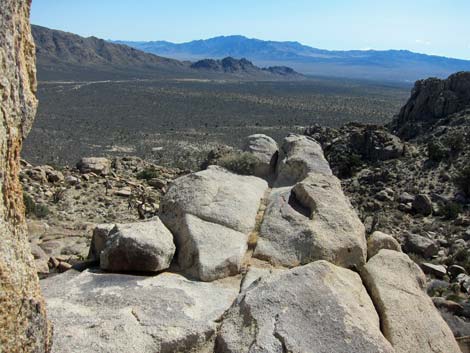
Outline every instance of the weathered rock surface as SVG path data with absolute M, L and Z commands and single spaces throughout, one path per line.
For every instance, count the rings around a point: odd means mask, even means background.
M 247 248 L 248 235 L 255 227 L 257 213 L 263 196 L 268 187 L 265 181 L 256 177 L 235 175 L 219 167 L 210 167 L 209 169 L 177 179 L 170 187 L 161 204 L 161 216 L 162 220 L 174 234 L 176 245 L 178 249 L 178 263 L 182 269 L 201 280 L 208 281 L 238 273 L 243 256 Z
M 396 239 L 389 235 L 379 231 L 376 231 L 372 234 L 371 234 L 367 242 L 368 256 L 369 259 L 376 255 L 380 250 L 385 249 L 393 250 L 401 252 L 401 247 L 399 243 Z
M 431 78 L 416 82 L 409 100 L 401 110 L 397 118 L 392 122 L 390 126 L 393 132 L 402 137 L 407 139 L 412 138 L 421 133 L 431 126 L 438 120 L 444 118 L 469 106 L 470 98 L 470 72 L 461 72 L 450 76 L 448 79 L 442 80 L 435 78 Z
M 268 261 L 275 265 L 281 265 L 291 267 L 305 264 L 318 260 L 326 260 L 341 266 L 348 267 L 360 266 L 366 262 L 366 244 L 364 227 L 348 200 L 342 192 L 340 182 L 336 177 L 319 173 L 312 174 L 292 188 L 274 189 L 271 193 L 261 226 L 258 242 L 254 253 L 255 257 Z
M 405 237 L 404 250 L 408 253 L 412 253 L 420 255 L 425 258 L 429 258 L 437 253 L 438 247 L 434 241 L 426 237 L 416 234 L 410 233 Z
M 248 233 L 252 231 L 255 225 L 255 218 L 260 205 L 260 201 L 268 187 L 267 182 L 257 177 L 236 175 L 220 167 L 211 166 L 206 170 L 185 176 L 174 181 L 161 203 L 161 219 L 172 231 L 177 232 L 178 225 L 183 218 L 185 214 L 191 214 L 203 220 L 221 225 L 243 233 Z
M 157 272 L 169 268 L 170 264 L 175 252 L 175 246 L 173 242 L 173 236 L 160 220 L 157 218 L 151 221 L 117 225 L 110 231 L 103 250 L 100 255 L 100 266 L 103 270 L 116 272 L 123 271 Z
M 94 228 L 88 257 L 89 260 L 99 261 L 100 259 L 101 252 L 104 250 L 107 239 L 108 241 L 109 234 L 116 224 L 99 224 Z
M 0 352 L 48 352 L 50 345 L 50 333 L 45 311 L 45 305 L 40 291 L 35 263 L 29 247 L 25 223 L 22 190 L 19 182 L 20 162 L 20 154 L 22 143 L 31 127 L 37 109 L 36 90 L 35 47 L 32 39 L 29 20 L 30 6 L 31 2 L 26 0 L 1 0 L 0 6 L 0 173 L 0 299 Z
M 53 353 L 113 353 L 117 352 L 140 353 L 144 352 L 157 353 L 213 352 L 213 348 L 217 325 L 217 321 L 230 306 L 238 293 L 240 282 L 237 277 L 210 283 L 190 281 L 179 275 L 166 273 L 153 277 L 129 276 L 131 275 L 93 273 L 88 271 L 79 273 L 72 270 L 62 275 L 51 277 L 41 282 L 47 301 L 47 308 L 54 325 Z
M 364 266 L 362 273 L 363 280 L 370 294 L 381 319 L 381 325 L 384 335 L 391 343 L 397 353 L 460 353 L 460 350 L 451 331 L 440 315 L 431 300 L 425 292 L 425 276 L 419 267 L 405 254 L 390 250 L 382 250 Z
M 175 241 L 178 246 L 178 263 L 181 268 L 194 277 L 203 281 L 211 281 L 229 276 L 234 275 L 239 273 L 242 261 L 247 249 L 248 235 L 214 223 L 204 221 L 197 217 L 190 214 L 186 214 L 179 225 Z
M 106 158 L 100 157 L 87 157 L 81 159 L 77 164 L 77 168 L 83 173 L 88 173 L 92 172 L 101 175 L 107 175 L 110 171 L 111 165 L 111 161 Z
M 277 162 L 278 156 L 278 146 L 276 142 L 270 137 L 262 134 L 255 134 L 248 137 L 244 147 L 244 151 L 249 152 L 257 158 L 259 159 L 259 164 L 255 166 L 254 175 L 263 178 L 269 177 L 270 175 L 274 174 Z
M 304 179 L 310 173 L 319 173 L 327 175 L 332 175 L 329 165 L 323 154 L 323 151 L 319 143 L 313 139 L 303 135 L 291 134 L 285 138 L 279 152 L 279 157 L 277 167 L 277 178 L 274 185 L 278 187 L 286 186 L 290 186 Z
M 268 276 L 241 294 L 236 303 L 226 314 L 217 338 L 216 353 L 263 352 L 345 353 L 358 352 L 364 353 L 395 352 L 380 331 L 379 318 L 359 276 L 352 271 L 335 266 L 325 261 L 319 261 L 308 265 Z
M 416 195 L 412 203 L 412 207 L 413 211 L 424 216 L 428 216 L 432 214 L 433 208 L 432 202 L 429 196 L 425 194 L 420 194 Z

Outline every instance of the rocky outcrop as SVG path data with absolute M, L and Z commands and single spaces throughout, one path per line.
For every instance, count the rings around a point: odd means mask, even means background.
M 236 303 L 226 314 L 217 338 L 216 353 L 267 352 L 301 352 L 344 353 L 359 352 L 364 353 L 395 352 L 381 332 L 379 318 L 359 276 L 352 271 L 334 266 L 325 261 L 319 261 L 314 263 L 288 271 L 280 272 L 264 278 L 256 285 L 251 287 L 239 296 Z
M 158 272 L 169 268 L 175 252 L 175 246 L 173 242 L 173 236 L 158 218 L 149 222 L 145 222 L 116 225 L 110 232 L 107 238 L 103 249 L 100 254 L 100 267 L 104 270 L 113 272 L 128 271 L 153 272 Z
M 257 246 L 254 253 L 255 257 L 268 261 L 275 265 L 281 265 L 291 267 L 306 264 L 318 260 L 327 260 L 338 265 L 350 268 L 363 265 L 366 260 L 366 244 L 364 227 L 348 200 L 343 194 L 339 180 L 335 177 L 320 173 L 316 174 L 312 173 L 305 179 L 291 188 L 276 189 L 271 193 L 260 230 Z
M 450 329 L 439 314 L 432 301 L 425 292 L 425 276 L 419 267 L 405 254 L 390 250 L 382 250 L 364 266 L 362 277 L 381 318 L 381 325 L 383 333 L 393 346 L 396 353 L 461 353 Z
M 254 175 L 262 178 L 266 178 L 274 174 L 277 163 L 278 155 L 278 148 L 277 144 L 271 137 L 261 134 L 255 134 L 249 136 L 245 142 L 244 151 L 251 153 L 255 157 L 260 161 L 254 168 Z
M 277 166 L 277 178 L 275 184 L 276 187 L 291 186 L 307 177 L 308 173 L 321 173 L 327 175 L 332 175 L 329 165 L 323 154 L 323 150 L 318 142 L 311 138 L 303 135 L 291 134 L 285 138 L 279 152 L 279 158 Z
M 419 134 L 424 132 L 439 120 L 464 109 L 470 106 L 470 72 L 461 72 L 450 76 L 448 79 L 442 80 L 435 78 L 417 81 L 411 93 L 411 97 L 401 110 L 399 114 L 390 125 L 391 130 L 399 136 L 405 139 L 409 139 L 415 137 Z
M 109 173 L 111 166 L 111 161 L 106 158 L 100 157 L 87 157 L 81 159 L 77 164 L 77 168 L 83 173 L 88 173 L 92 172 L 101 175 L 106 175 Z
M 144 352 L 159 353 L 212 352 L 219 318 L 230 306 L 238 294 L 240 282 L 238 278 L 209 283 L 190 281 L 179 275 L 163 273 L 155 277 L 147 277 L 116 274 L 98 274 L 87 271 L 80 273 L 71 270 L 65 274 L 42 281 L 43 291 L 48 300 L 48 310 L 55 325 L 53 353 L 113 353 L 117 352 L 140 353 Z
M 182 268 L 202 280 L 212 280 L 237 273 L 241 265 L 241 260 L 245 251 L 249 233 L 254 230 L 258 211 L 263 196 L 268 187 L 267 183 L 263 180 L 252 176 L 241 176 L 231 173 L 220 167 L 211 166 L 207 170 L 179 178 L 170 187 L 161 204 L 161 219 L 173 233 L 178 251 L 178 263 Z
M 20 154 L 22 143 L 30 128 L 36 112 L 37 102 L 35 95 L 36 91 L 35 48 L 32 40 L 29 21 L 30 1 L 24 0 L 2 0 L 0 4 L 0 170 L 0 305 L 0 351 L 5 352 L 48 352 L 50 345 L 50 331 L 45 311 L 45 306 L 40 290 L 34 260 L 27 240 L 22 191 L 19 181 L 20 163 Z

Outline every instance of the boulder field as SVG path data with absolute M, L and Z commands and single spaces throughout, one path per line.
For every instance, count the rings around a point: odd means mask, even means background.
M 399 244 L 387 234 L 376 232 L 366 239 L 364 226 L 344 194 L 339 181 L 332 173 L 320 146 L 314 139 L 299 135 L 289 135 L 279 149 L 267 135 L 253 135 L 248 138 L 246 151 L 260 160 L 252 175 L 240 175 L 217 166 L 183 176 L 171 183 L 162 199 L 158 216 L 143 222 L 100 226 L 95 229 L 89 255 L 97 265 L 81 272 L 74 270 L 42 280 L 42 285 L 50 318 L 55 326 L 53 352 L 109 352 L 280 353 L 295 352 L 310 353 L 456 353 L 460 350 L 452 333 L 425 292 L 424 272 L 401 249 Z

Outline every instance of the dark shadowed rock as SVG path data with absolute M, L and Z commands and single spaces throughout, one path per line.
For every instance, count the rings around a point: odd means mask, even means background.
M 433 205 L 431 199 L 428 195 L 424 194 L 419 194 L 417 195 L 416 195 L 412 203 L 412 207 L 413 211 L 424 216 L 428 216 L 432 214 L 433 210 Z
M 410 98 L 399 114 L 390 125 L 391 130 L 402 138 L 408 139 L 412 138 L 425 131 L 439 120 L 470 106 L 470 72 L 461 72 L 450 76 L 448 79 L 442 80 L 435 78 L 417 81 L 412 91 Z
M 404 247 L 404 251 L 408 253 L 412 253 L 420 255 L 426 258 L 429 258 L 436 254 L 438 250 L 438 247 L 434 241 L 426 237 L 415 234 L 409 233 L 406 237 Z
M 160 220 L 157 218 L 151 221 L 146 222 L 123 224 L 116 225 L 110 232 L 106 241 L 104 248 L 100 254 L 100 266 L 103 270 L 116 272 L 125 271 L 157 272 L 168 268 L 175 252 L 175 246 L 173 242 L 173 236 Z

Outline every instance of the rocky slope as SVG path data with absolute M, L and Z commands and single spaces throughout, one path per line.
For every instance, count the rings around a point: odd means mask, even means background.
M 316 126 L 307 129 L 306 133 L 320 141 L 334 172 L 342 178 L 342 184 L 369 233 L 379 230 L 392 235 L 427 274 L 427 290 L 458 337 L 470 335 L 469 294 L 469 267 L 470 211 L 470 172 L 468 168 L 470 160 L 470 118 L 468 89 L 470 82 L 470 73 L 458 73 L 445 80 L 430 79 L 417 82 L 409 100 L 391 124 L 387 128 L 382 127 L 351 124 L 339 129 L 327 129 Z
M 85 192 L 101 188 L 101 193 L 108 193 L 107 209 L 119 209 L 118 196 L 131 201 L 133 192 L 124 193 L 120 182 L 126 177 L 138 189 L 143 188 L 156 193 L 156 202 L 147 203 L 142 200 L 136 210 L 152 210 L 146 213 L 134 212 L 143 219 L 117 217 L 94 227 L 92 239 L 90 225 L 82 254 L 91 244 L 87 262 L 76 262 L 71 269 L 49 254 L 50 266 L 68 272 L 43 279 L 42 284 L 51 317 L 55 325 L 53 352 L 60 352 L 287 352 L 439 352 L 444 353 L 461 352 L 453 335 L 425 291 L 425 278 L 422 271 L 401 249 L 397 241 L 387 234 L 374 233 L 367 244 L 366 230 L 331 170 L 317 141 L 303 135 L 288 135 L 280 147 L 266 135 L 253 135 L 248 138 L 244 152 L 231 152 L 217 159 L 205 170 L 187 174 L 181 171 L 164 170 L 135 159 L 112 162 L 97 158 L 84 158 L 74 170 L 65 170 L 62 176 L 50 167 L 24 166 L 23 181 L 27 186 L 37 174 L 45 177 L 30 191 L 37 201 L 53 203 L 54 196 L 44 190 L 55 183 L 64 187 L 72 198 L 78 197 L 74 190 Z M 47 229 L 37 244 L 43 251 L 48 250 Z M 61 205 L 71 213 L 81 214 L 69 203 Z M 76 183 L 74 187 L 62 186 L 72 181 Z
M 5 0 L 0 3 L 0 172 L 0 285 L 0 352 L 48 352 L 50 347 L 50 328 L 46 317 L 44 301 L 40 292 L 39 284 L 27 239 L 26 227 L 20 186 L 18 177 L 20 166 L 19 156 L 23 140 L 30 129 L 37 108 L 34 46 L 29 23 L 30 0 Z

